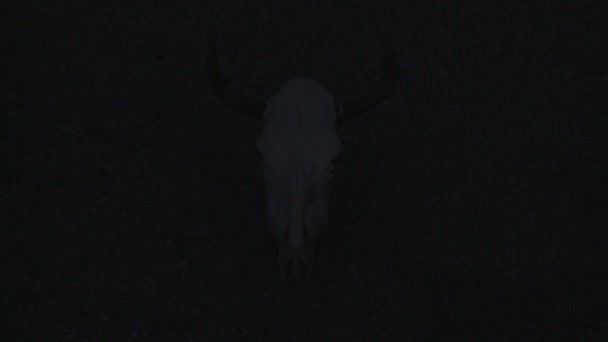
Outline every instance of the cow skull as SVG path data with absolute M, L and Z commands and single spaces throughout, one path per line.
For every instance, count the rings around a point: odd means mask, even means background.
M 322 229 L 326 226 L 328 215 L 328 196 L 334 158 L 341 152 L 342 144 L 336 132 L 335 124 L 345 118 L 366 112 L 384 100 L 396 84 L 398 77 L 398 65 L 393 51 L 380 35 L 377 36 L 384 54 L 385 78 L 365 96 L 358 97 L 356 101 L 345 102 L 343 106 L 321 85 L 313 80 L 305 78 L 294 78 L 286 82 L 266 103 L 229 90 L 227 81 L 222 76 L 216 50 L 214 35 L 210 32 L 208 36 L 208 47 L 211 87 L 213 94 L 229 107 L 249 116 L 261 119 L 265 122 L 256 144 L 264 160 L 263 164 L 266 193 L 266 209 L 267 223 L 271 226 L 274 238 L 279 242 L 279 266 L 281 279 L 310 279 L 316 246 Z

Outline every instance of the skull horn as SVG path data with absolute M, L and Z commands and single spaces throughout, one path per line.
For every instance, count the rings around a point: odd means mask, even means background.
M 368 93 L 343 103 L 343 112 L 338 117 L 338 124 L 346 119 L 351 118 L 364 113 L 372 109 L 381 103 L 390 96 L 398 81 L 400 72 L 399 67 L 395 53 L 391 46 L 377 30 L 376 33 L 376 38 L 383 53 L 384 67 L 383 79 L 368 92 Z
M 376 32 L 376 38 L 379 44 L 383 54 L 384 66 L 383 79 L 366 94 L 344 102 L 342 106 L 343 110 L 338 116 L 337 120 L 339 124 L 344 120 L 360 115 L 372 109 L 389 97 L 398 81 L 400 71 L 395 52 L 390 45 L 379 32 Z M 222 75 L 221 69 L 217 52 L 214 33 L 211 30 L 208 34 L 208 50 L 209 76 L 211 84 L 211 91 L 218 99 L 228 107 L 244 115 L 257 119 L 262 119 L 266 105 L 265 101 L 255 98 L 246 96 L 230 90 L 228 86 L 229 80 Z
M 223 103 L 228 107 L 244 115 L 261 120 L 266 106 L 266 102 L 262 100 L 245 96 L 234 91 L 230 91 L 229 85 L 229 79 L 225 78 L 222 74 L 216 47 L 214 33 L 210 31 L 208 34 L 208 53 L 209 75 L 212 93 Z

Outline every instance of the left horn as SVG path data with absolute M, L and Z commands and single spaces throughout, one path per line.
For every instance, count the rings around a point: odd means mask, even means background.
M 222 75 L 221 69 L 217 52 L 214 33 L 210 31 L 208 34 L 208 51 L 209 77 L 211 85 L 211 91 L 218 99 L 228 107 L 244 115 L 261 120 L 266 107 L 266 102 L 262 100 L 240 94 L 228 88 L 229 80 Z

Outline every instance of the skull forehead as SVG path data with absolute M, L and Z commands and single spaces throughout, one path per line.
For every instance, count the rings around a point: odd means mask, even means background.
M 302 125 L 302 121 L 307 122 L 311 122 L 327 121 L 334 122 L 336 114 L 334 99 L 333 95 L 319 83 L 311 79 L 300 77 L 289 79 L 270 99 L 264 115 L 267 124 L 278 124 L 287 125 L 291 123 L 296 126 L 292 129 L 298 128 Z
M 335 131 L 336 110 L 333 96 L 322 85 L 311 79 L 299 77 L 290 80 L 283 85 L 276 94 L 270 98 L 264 116 L 266 121 L 257 142 L 257 146 L 265 159 L 265 163 L 273 169 L 275 174 L 290 174 L 295 171 L 307 173 L 312 173 L 311 177 L 320 172 L 340 151 L 342 146 Z

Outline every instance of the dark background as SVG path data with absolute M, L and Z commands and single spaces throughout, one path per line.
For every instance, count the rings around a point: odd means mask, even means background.
M 606 15 L 582 2 L 394 1 L 216 1 L 27 1 L 3 1 L 2 6 L 2 46 L 0 88 L 0 333 L 2 341 L 114 341 L 133 340 L 198 341 L 205 340 L 346 341 L 481 338 L 485 340 L 544 339 L 608 340 L 606 211 L 608 112 L 606 96 L 608 65 Z M 322 237 L 317 278 L 309 287 L 278 284 L 274 242 L 264 224 L 263 185 L 256 168 L 255 137 L 261 125 L 226 108 L 210 94 L 204 50 L 207 28 L 215 26 L 221 59 L 227 73 L 252 94 L 268 96 L 290 77 L 303 75 L 317 79 L 341 99 L 356 95 L 379 76 L 382 61 L 372 36 L 374 22 L 395 47 L 403 75 L 391 101 L 339 128 L 345 147 L 337 172 L 331 207 L 331 226 Z

